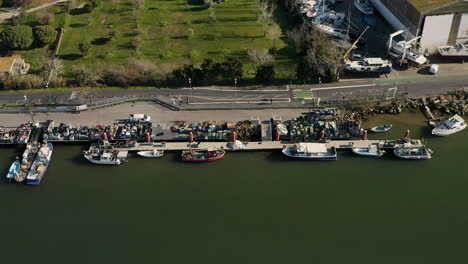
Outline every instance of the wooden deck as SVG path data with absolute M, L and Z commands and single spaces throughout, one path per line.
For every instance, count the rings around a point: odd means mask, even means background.
M 155 149 L 167 151 L 177 151 L 186 150 L 190 148 L 195 149 L 208 149 L 213 148 L 220 149 L 224 149 L 228 151 L 250 151 L 273 150 L 280 150 L 286 147 L 295 145 L 297 143 L 280 141 L 264 141 L 262 142 L 247 142 L 245 149 L 239 149 L 235 150 L 231 148 L 229 142 L 202 142 L 198 144 L 194 142 L 190 144 L 187 142 L 171 142 L 141 143 L 136 146 L 128 148 L 118 147 L 113 149 L 121 151 L 136 151 L 153 150 Z M 327 148 L 344 149 L 350 149 L 354 147 L 368 147 L 373 144 L 377 144 L 382 148 L 394 148 L 402 145 L 403 141 L 393 140 L 339 140 L 326 142 Z M 422 142 L 419 140 L 412 140 L 414 146 L 423 146 Z

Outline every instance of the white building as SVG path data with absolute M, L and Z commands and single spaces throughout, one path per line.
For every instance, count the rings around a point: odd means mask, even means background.
M 431 53 L 435 52 L 437 47 L 443 45 L 468 42 L 468 0 L 371 0 L 376 8 L 392 26 L 399 30 L 407 29 L 409 34 L 408 37 L 412 37 L 421 36 L 420 44 L 422 49 Z

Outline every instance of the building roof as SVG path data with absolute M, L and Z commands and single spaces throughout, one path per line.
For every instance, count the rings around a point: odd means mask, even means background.
M 408 0 L 408 2 L 421 12 L 424 12 L 439 8 L 445 6 L 449 4 L 460 2 L 468 2 L 467 0 Z
M 7 57 L 0 57 L 0 72 L 5 72 L 9 73 L 11 70 L 14 63 L 16 59 L 18 59 L 22 58 L 18 55 L 13 55 L 15 56 Z

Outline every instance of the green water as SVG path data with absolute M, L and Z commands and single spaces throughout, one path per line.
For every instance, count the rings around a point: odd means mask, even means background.
M 224 159 L 210 164 L 187 164 L 180 162 L 177 153 L 171 153 L 162 159 L 150 160 L 132 157 L 129 163 L 118 167 L 101 167 L 90 164 L 80 156 L 81 146 L 56 146 L 52 163 L 41 185 L 36 187 L 17 184 L 0 184 L 1 215 L 0 248 L 0 263 L 232 263 L 466 263 L 468 240 L 468 175 L 465 171 L 468 151 L 468 130 L 448 138 L 433 138 L 427 135 L 429 129 L 415 125 L 415 115 L 382 118 L 378 122 L 393 120 L 395 127 L 385 137 L 402 136 L 406 128 L 411 128 L 414 138 L 426 134 L 428 144 L 435 152 L 432 161 L 405 161 L 396 159 L 390 153 L 381 159 L 359 157 L 345 151 L 339 152 L 339 162 L 312 162 L 291 160 L 276 152 L 229 153 Z M 2 147 L 0 151 L 0 171 L 4 174 L 17 153 L 17 149 Z

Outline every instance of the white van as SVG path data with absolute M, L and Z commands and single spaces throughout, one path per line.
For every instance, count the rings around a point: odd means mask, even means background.
M 149 116 L 145 114 L 131 114 L 129 118 L 129 121 L 134 122 L 149 122 L 151 120 L 150 116 Z

